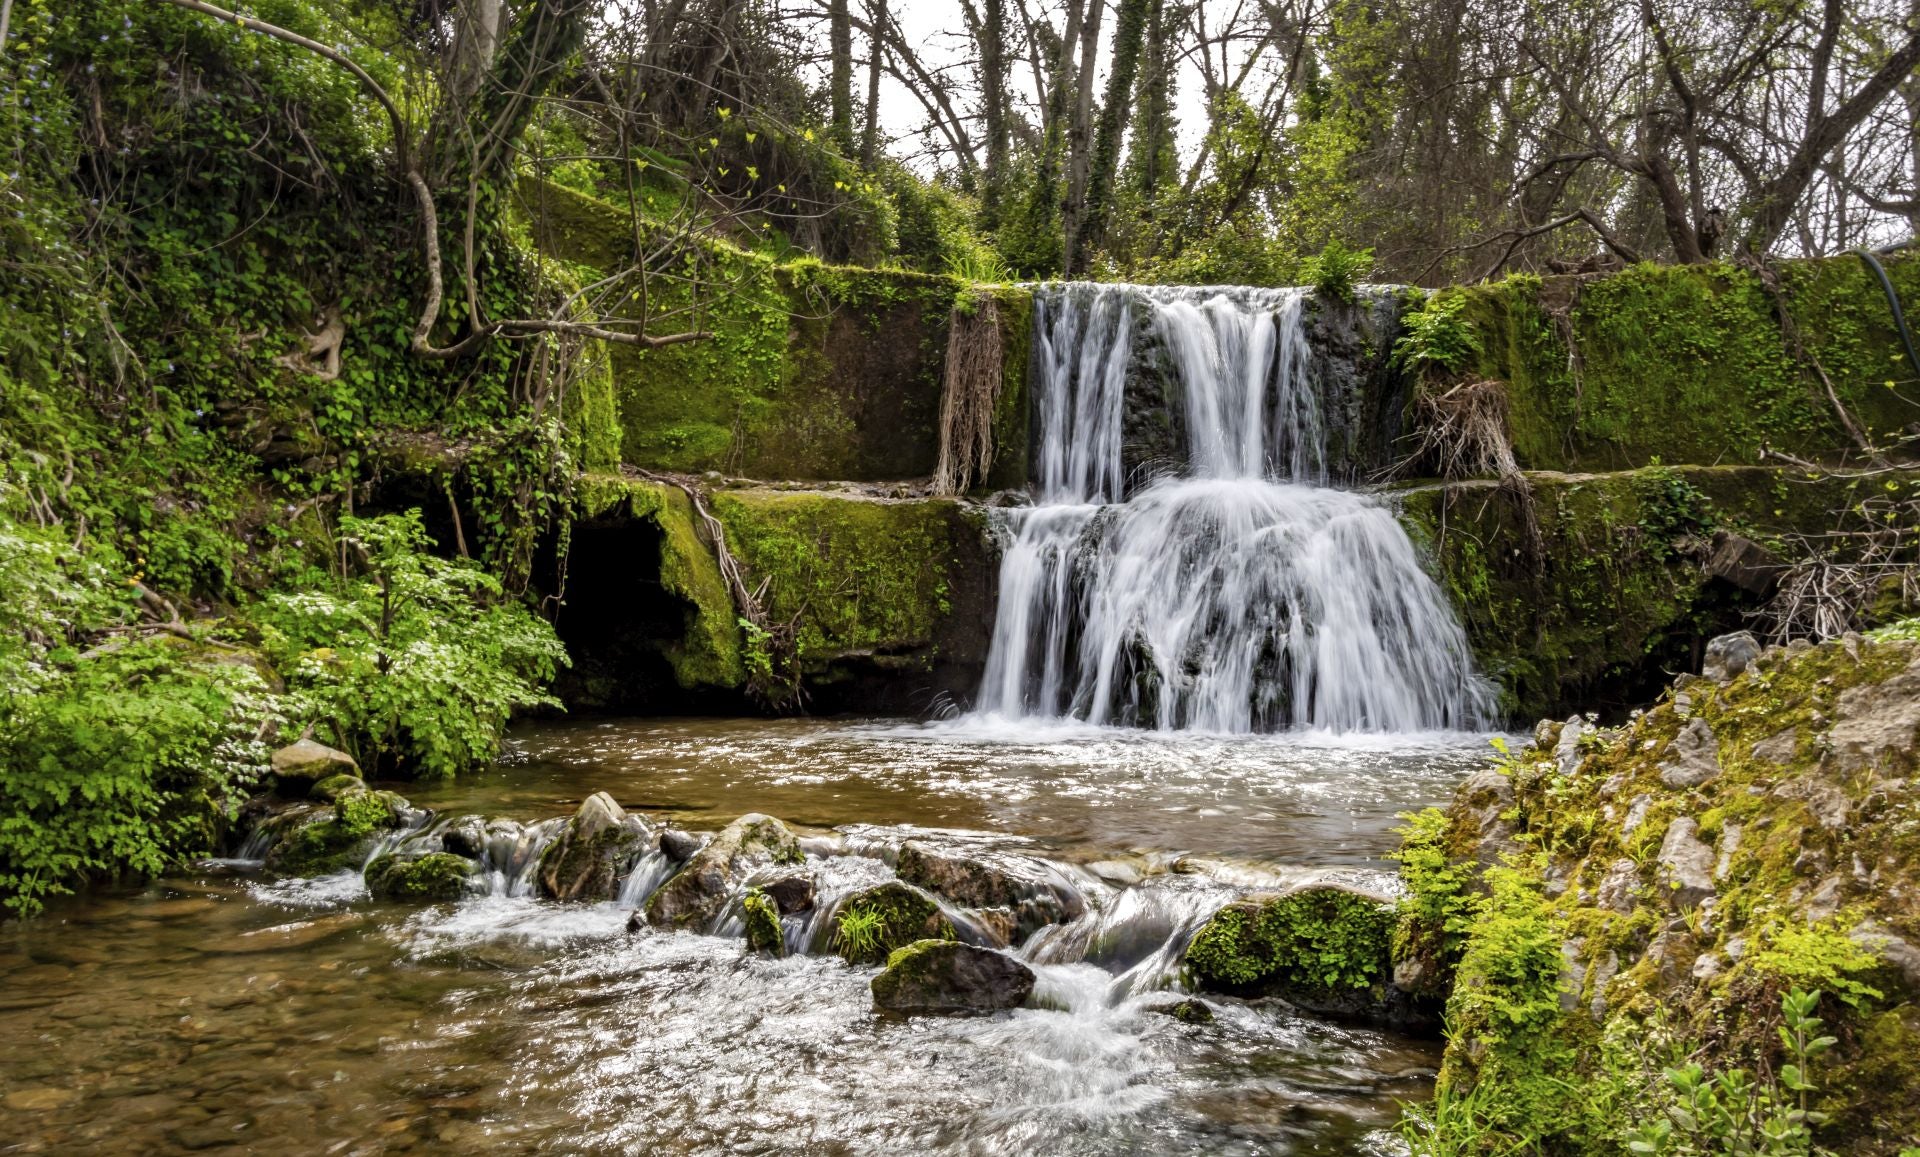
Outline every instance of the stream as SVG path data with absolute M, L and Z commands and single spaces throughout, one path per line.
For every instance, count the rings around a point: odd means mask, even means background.
M 1192 1026 L 1152 1010 L 1178 982 L 1178 955 L 1201 922 L 1238 894 L 1299 880 L 1308 870 L 1382 868 L 1398 812 L 1441 801 L 1484 757 L 1481 735 L 1202 735 L 962 721 L 924 726 L 808 720 L 589 720 L 519 726 L 493 770 L 448 783 L 395 785 L 422 809 L 532 821 L 563 816 L 601 789 L 652 822 L 708 832 L 751 810 L 781 816 L 800 831 L 823 896 L 890 877 L 889 858 L 904 838 L 998 847 L 1046 860 L 1079 888 L 1088 912 L 1017 947 L 1040 978 L 1029 1008 L 983 1017 L 893 1019 L 875 1013 L 866 985 L 878 971 L 823 954 L 755 958 L 735 936 L 632 930 L 622 902 L 559 905 L 502 882 L 461 902 L 413 908 L 372 902 L 356 873 L 280 881 L 244 862 L 222 861 L 140 888 L 56 902 L 41 919 L 0 925 L 0 1152 L 525 1152 L 1392 1153 L 1399 1104 L 1429 1095 L 1438 1044 L 1314 1019 L 1279 1003 L 1211 999 L 1215 1022 Z

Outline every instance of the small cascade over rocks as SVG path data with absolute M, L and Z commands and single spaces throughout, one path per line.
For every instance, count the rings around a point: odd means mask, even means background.
M 1330 452 L 1327 418 L 1346 399 L 1326 397 L 1329 383 L 1354 383 L 1352 368 L 1338 373 L 1313 351 L 1304 323 L 1309 291 L 1064 284 L 1036 292 L 1035 326 L 1039 427 L 1035 506 L 1010 511 L 996 623 L 976 716 L 1221 732 L 1296 729 L 1399 732 L 1479 727 L 1490 718 L 1491 690 L 1474 674 L 1463 629 L 1390 510 L 1368 496 L 1327 485 L 1353 468 Z

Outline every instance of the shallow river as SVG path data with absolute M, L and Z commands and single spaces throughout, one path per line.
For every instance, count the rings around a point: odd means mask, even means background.
M 873 1013 L 866 983 L 877 973 L 828 956 L 750 957 L 733 937 L 632 931 L 619 904 L 560 905 L 502 891 L 450 905 L 411 909 L 370 902 L 355 875 L 286 882 L 226 867 L 54 905 L 38 920 L 0 925 L 0 1152 L 227 1152 L 1390 1153 L 1398 1103 L 1427 1096 L 1438 1051 L 1432 1043 L 1310 1019 L 1277 1004 L 1215 1000 L 1216 1023 L 1192 1027 L 1150 1010 L 1196 925 L 1240 890 L 1283 883 L 1310 868 L 1380 866 L 1398 812 L 1439 801 L 1482 760 L 1483 738 L 1168 737 L 1097 730 L 1041 734 L 811 721 L 580 721 L 520 727 L 496 770 L 444 785 L 397 785 L 419 807 L 531 820 L 564 815 L 598 789 L 654 820 L 709 831 L 750 810 L 782 816 L 804 833 L 825 892 L 887 878 L 886 854 L 906 836 L 987 843 L 1050 859 L 1084 881 L 1091 910 L 1076 926 L 1039 933 L 1019 950 L 1040 976 L 1034 1007 L 990 1017 L 894 1020 Z

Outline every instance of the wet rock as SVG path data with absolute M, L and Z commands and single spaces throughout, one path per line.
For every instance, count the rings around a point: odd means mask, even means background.
M 370 893 L 377 899 L 410 903 L 451 902 L 466 894 L 473 866 L 469 860 L 451 853 L 441 852 L 418 856 L 381 855 L 366 868 L 365 879 Z
M 455 819 L 441 832 L 442 846 L 447 852 L 475 860 L 484 860 L 487 854 L 488 836 L 486 821 L 479 815 L 465 815 Z
M 1393 898 L 1361 887 L 1321 881 L 1281 894 L 1252 894 L 1220 910 L 1194 937 L 1184 958 L 1191 976 L 1203 989 L 1248 997 L 1278 997 L 1305 1010 L 1341 1018 L 1398 1026 L 1425 1025 L 1436 1012 L 1429 1001 L 1394 985 L 1391 946 L 1398 913 Z
M 359 767 L 352 756 L 306 737 L 273 752 L 271 756 L 272 775 L 288 794 L 303 794 L 314 784 L 338 774 L 359 775 Z
M 613 899 L 619 882 L 648 839 L 643 821 L 635 824 L 614 799 L 605 792 L 596 792 L 583 801 L 560 835 L 545 850 L 538 865 L 537 878 L 542 894 L 563 901 Z
M 747 943 L 750 950 L 777 956 L 784 955 L 785 944 L 776 902 L 763 890 L 756 888 L 748 891 L 741 901 Z
M 938 894 L 964 907 L 1010 911 L 1016 933 L 1029 933 L 1044 925 L 1072 920 L 1085 912 L 1085 901 L 1052 866 L 1035 859 L 980 849 L 944 849 L 916 839 L 902 844 L 895 867 L 900 879 Z
M 1667 829 L 1658 857 L 1659 869 L 1658 880 L 1671 905 L 1682 912 L 1696 907 L 1716 893 L 1713 877 L 1715 861 L 1712 849 L 1697 838 L 1698 825 L 1691 817 L 1682 817 L 1674 820 Z
M 1668 787 L 1681 788 L 1697 787 L 1722 774 L 1717 742 L 1710 726 L 1704 718 L 1696 716 L 1685 725 L 1669 747 L 1667 760 L 1661 764 L 1660 778 Z
M 290 814 L 279 823 L 290 829 L 268 850 L 265 863 L 270 870 L 296 875 L 320 875 L 358 866 L 365 860 L 383 834 L 406 826 L 417 814 L 407 801 L 393 792 L 356 789 L 341 794 L 330 809 L 314 809 Z
M 1744 672 L 1761 653 L 1760 644 L 1750 631 L 1740 631 L 1717 637 L 1709 641 L 1705 649 L 1702 670 L 1702 677 L 1724 685 Z
M 761 888 L 774 902 L 780 915 L 787 915 L 804 911 L 814 906 L 815 886 L 812 876 L 795 871 L 762 884 Z
M 689 859 L 702 848 L 702 840 L 692 833 L 680 829 L 666 828 L 660 834 L 660 848 L 667 857 L 676 862 L 683 862 Z
M 682 928 L 705 929 L 719 915 L 729 895 L 754 869 L 773 864 L 797 864 L 803 859 L 796 836 L 781 820 L 755 813 L 740 817 L 686 861 L 683 867 L 651 896 L 646 906 L 647 920 L 657 928 L 678 929 Z
M 869 982 L 876 1008 L 897 1013 L 957 1013 L 994 1011 L 1015 1008 L 1025 1003 L 1033 990 L 1036 976 L 1025 964 L 1001 952 L 951 941 L 928 939 L 905 946 L 888 956 L 886 970 Z
M 1752 594 L 1763 596 L 1770 594 L 1778 584 L 1783 565 L 1778 557 L 1755 541 L 1723 529 L 1715 533 L 1712 540 L 1712 551 L 1704 563 L 1706 573 Z
M 1216 1019 L 1212 1007 L 1202 1000 L 1187 998 L 1150 1004 L 1144 1007 L 1146 1011 L 1166 1016 L 1186 1024 L 1194 1025 L 1211 1024 Z
M 842 901 L 835 913 L 835 948 L 844 959 L 853 964 L 877 963 L 886 960 L 892 952 L 916 942 L 933 939 L 952 940 L 957 934 L 954 926 L 931 897 L 915 887 L 895 880 L 858 892 Z
M 310 797 L 328 802 L 336 802 L 341 796 L 351 792 L 367 790 L 367 784 L 356 774 L 337 774 L 319 781 L 310 788 L 308 793 Z

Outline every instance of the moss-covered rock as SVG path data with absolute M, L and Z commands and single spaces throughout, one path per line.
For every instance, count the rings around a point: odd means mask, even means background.
M 741 904 L 747 944 L 751 951 L 781 956 L 786 953 L 778 906 L 775 900 L 763 890 L 756 888 L 748 891 Z
M 752 812 L 737 819 L 685 862 L 679 871 L 647 900 L 646 919 L 656 928 L 704 930 L 719 916 L 730 893 L 756 869 L 771 864 L 797 864 L 804 860 L 796 835 L 780 819 Z
M 272 752 L 271 763 L 276 784 L 283 794 L 295 796 L 303 795 L 315 784 L 340 775 L 358 776 L 359 768 L 352 756 L 308 738 L 304 738 Z
M 1529 473 L 1530 501 L 1488 481 L 1412 487 L 1396 493 L 1403 524 L 1424 548 L 1466 626 L 1479 669 L 1499 682 L 1509 717 L 1528 719 L 1596 708 L 1620 712 L 1656 696 L 1672 670 L 1697 668 L 1706 639 L 1736 627 L 1761 596 L 1709 573 L 1714 535 L 1729 531 L 1763 544 L 1778 542 L 1781 534 L 1830 527 L 1832 515 L 1885 484 L 1885 478 L 1850 476 L 1810 479 L 1802 472 L 1747 466 L 1677 466 L 1601 474 Z
M 887 960 L 891 953 L 921 940 L 954 940 L 957 931 L 932 898 L 918 889 L 898 881 L 890 881 L 847 897 L 838 907 L 834 916 L 834 949 L 851 964 L 869 964 Z
M 543 851 L 536 874 L 542 893 L 561 901 L 613 899 L 622 878 L 648 843 L 650 834 L 643 820 L 628 815 L 610 795 L 597 791 L 584 800 L 558 836 Z
M 1085 912 L 1085 901 L 1057 869 L 1042 860 L 974 847 L 947 847 L 920 839 L 903 842 L 896 859 L 896 872 L 902 881 L 931 891 L 967 908 L 997 910 L 1010 925 L 1015 936 L 1028 934 L 1045 925 L 1074 919 Z
M 1025 964 L 1001 952 L 948 940 L 924 939 L 895 949 L 886 959 L 886 969 L 869 983 L 876 1008 L 902 1014 L 987 1012 L 1020 1007 L 1032 993 L 1036 977 Z
M 1439 1094 L 1464 1109 L 1456 1126 L 1551 1153 L 1619 1153 L 1630 1128 L 1663 1119 L 1674 1093 L 1654 1074 L 1686 1057 L 1715 1072 L 1779 1074 L 1783 995 L 1794 989 L 1821 993 L 1817 1013 L 1838 1043 L 1811 1070 L 1811 1107 L 1829 1115 L 1815 1139 L 1838 1152 L 1889 1155 L 1920 1142 L 1920 1105 L 1894 1091 L 1920 1088 L 1913 1031 L 1920 1012 L 1920 789 L 1920 643 L 1852 637 L 1824 645 L 1772 648 L 1725 680 L 1683 676 L 1659 704 L 1620 729 L 1599 729 L 1582 720 L 1540 726 L 1533 745 L 1503 761 L 1505 864 L 1481 868 L 1486 807 L 1462 797 L 1445 816 L 1425 816 L 1410 834 L 1429 870 L 1407 881 L 1427 911 L 1450 911 L 1461 949 L 1446 1011 L 1450 1033 Z M 1463 899 L 1460 870 L 1477 880 Z M 1718 773 L 1695 774 L 1709 758 Z
M 472 862 L 458 855 L 442 852 L 418 856 L 388 854 L 379 856 L 368 865 L 364 874 L 368 890 L 377 899 L 409 903 L 449 902 L 460 899 L 466 892 L 474 867 Z
M 348 774 L 339 774 L 327 778 L 313 784 L 307 794 L 312 798 L 329 802 L 335 802 L 342 796 L 352 792 L 367 790 L 367 785 L 358 775 Z
M 310 876 L 327 874 L 358 866 L 367 857 L 380 833 L 405 826 L 410 806 L 407 800 L 390 791 L 359 789 L 344 790 L 335 800 L 331 808 L 303 812 L 269 848 L 265 863 L 269 869 L 292 875 Z
M 1346 884 L 1316 883 L 1283 894 L 1249 896 L 1222 909 L 1196 934 L 1184 958 L 1191 981 L 1204 990 L 1247 996 L 1278 996 L 1300 1007 L 1327 1015 L 1401 1025 L 1422 1024 L 1430 1019 L 1429 1012 L 1393 983 L 1392 947 L 1396 916 L 1395 900 L 1382 893 Z

